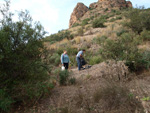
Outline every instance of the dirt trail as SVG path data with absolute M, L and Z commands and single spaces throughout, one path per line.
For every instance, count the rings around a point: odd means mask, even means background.
M 89 112 L 84 109 L 88 109 L 88 105 L 89 107 L 91 103 L 92 105 L 92 96 L 94 91 L 98 88 L 102 86 L 103 86 L 104 82 L 105 82 L 103 78 L 108 78 L 109 76 L 112 80 L 114 77 L 117 83 L 118 79 L 118 74 L 124 74 L 126 73 L 122 73 L 126 71 L 125 67 L 123 67 L 121 63 L 116 63 L 112 62 L 114 63 L 102 63 L 92 66 L 91 68 L 80 71 L 77 70 L 77 68 L 73 69 L 71 69 L 72 77 L 76 77 L 77 82 L 75 85 L 61 86 L 57 86 L 51 91 L 51 95 L 48 97 L 43 99 L 35 106 L 31 109 L 27 111 L 24 111 L 24 113 L 87 113 Z M 150 78 L 149 73 L 140 78 L 136 78 L 136 76 L 134 79 L 129 81 L 129 78 L 126 82 L 128 87 L 133 94 L 136 94 L 137 99 L 141 100 L 144 96 L 150 96 Z M 144 113 L 150 113 L 150 102 L 148 101 L 142 101 L 143 105 L 147 111 L 147 112 Z M 103 111 L 100 111 L 100 106 L 98 108 L 99 110 L 92 111 L 89 113 L 103 113 Z M 80 104 L 80 101 L 86 101 L 82 103 L 83 105 Z M 77 107 L 79 103 L 80 107 L 76 108 L 76 105 Z M 124 76 L 120 76 L 123 78 L 120 80 L 124 79 Z M 71 112 L 67 112 L 66 110 L 70 111 L 71 109 Z M 81 98 L 86 97 L 84 100 Z M 117 71 L 121 69 L 123 70 L 121 71 Z M 21 112 L 15 112 L 18 113 L 23 113 Z M 65 112 L 60 112 L 60 111 L 64 111 Z

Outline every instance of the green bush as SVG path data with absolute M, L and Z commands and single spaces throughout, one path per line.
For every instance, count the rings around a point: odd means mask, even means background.
M 62 85 L 66 85 L 68 80 L 69 74 L 70 73 L 66 70 L 62 71 L 60 71 L 59 76 L 59 84 Z
M 121 36 L 123 34 L 129 32 L 127 30 L 123 29 L 119 30 L 116 34 L 118 35 L 116 36 Z
M 94 20 L 92 24 L 92 27 L 95 28 L 102 27 L 100 28 L 107 27 L 103 24 L 108 21 L 106 20 L 110 17 L 107 15 L 103 15 L 99 18 Z
M 4 111 L 8 112 L 10 110 L 12 102 L 13 103 L 14 103 L 11 97 L 9 97 L 3 89 L 0 89 L 0 109 L 2 109 Z
M 58 66 L 60 63 L 60 55 L 56 53 L 54 53 L 50 58 L 49 60 L 51 64 L 56 65 L 54 66 Z
M 75 23 L 71 26 L 74 27 L 81 25 L 78 23 Z
M 126 65 L 128 66 L 131 71 L 137 71 L 143 68 L 145 68 L 145 67 L 141 61 L 142 55 L 142 53 L 138 50 L 138 46 L 139 42 L 137 40 L 135 36 L 135 35 L 127 33 L 125 33 L 120 36 L 122 37 L 120 37 L 116 40 L 107 39 L 104 43 L 103 45 L 102 43 L 102 49 L 100 50 L 101 54 L 102 55 L 104 59 L 113 59 L 118 61 L 121 60 L 126 61 Z M 135 38 L 133 38 L 134 36 Z
M 135 8 L 137 9 L 132 9 L 125 14 L 126 18 L 130 19 L 130 21 L 129 22 L 125 22 L 125 24 L 124 25 L 130 28 L 135 32 L 137 32 L 139 34 L 145 29 L 146 30 L 150 30 L 150 12 L 147 10 L 143 9 L 139 9 Z
M 102 44 L 103 44 L 108 37 L 104 36 L 102 36 L 100 37 L 95 38 L 94 37 L 93 42 L 101 45 Z
M 76 84 L 76 78 L 72 77 L 74 78 L 70 78 L 69 81 L 69 82 L 71 85 Z
M 97 19 L 93 21 L 92 26 L 94 28 L 98 28 L 99 27 L 103 28 L 107 26 L 104 25 L 104 21 L 105 22 L 107 21 L 104 19 L 100 20 L 102 19 Z
M 87 25 L 90 20 L 88 17 L 86 20 L 85 18 L 82 22 L 82 26 Z
M 109 22 L 113 22 L 117 20 L 114 18 L 113 18 L 109 20 Z
M 100 56 L 95 56 L 91 57 L 91 58 L 89 62 L 90 65 L 93 65 L 98 64 L 103 61 L 102 57 Z
M 142 54 L 141 52 L 142 56 L 141 54 L 142 57 L 140 61 L 138 66 L 140 67 L 138 68 L 144 68 L 149 69 L 150 67 L 150 51 L 144 51 Z
M 108 9 L 107 7 L 104 11 L 104 12 L 108 11 Z
M 36 22 L 34 23 L 28 11 L 22 12 L 24 11 L 18 12 L 18 19 L 20 21 L 14 21 L 13 18 L 14 14 L 12 14 L 9 10 L 9 2 L 6 2 L 6 6 L 5 4 L 4 7 L 0 7 L 1 16 L 0 27 L 0 111 L 2 110 L 6 111 L 15 103 L 19 103 L 17 102 L 24 104 L 28 103 L 32 104 L 39 98 L 41 94 L 44 95 L 45 91 L 48 87 L 46 80 L 50 79 L 49 76 L 50 71 L 49 66 L 47 62 L 47 51 L 44 46 L 42 41 L 46 32 L 45 33 L 44 29 L 40 23 Z M 39 92 L 39 90 L 40 89 L 43 91 Z M 36 95 L 39 94 L 40 92 L 40 95 Z
M 94 18 L 94 16 L 92 16 L 91 15 L 90 20 L 93 20 Z
M 66 49 L 69 56 L 76 55 L 78 53 L 78 49 L 76 48 L 71 47 L 67 47 L 67 49 Z
M 141 32 L 140 38 L 144 41 L 150 41 L 150 31 L 144 30 L 142 31 L 144 32 Z

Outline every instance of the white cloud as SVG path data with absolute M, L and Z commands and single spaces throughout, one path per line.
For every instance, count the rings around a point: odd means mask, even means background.
M 11 10 L 13 11 L 17 10 L 18 11 L 27 9 L 25 10 L 29 10 L 30 13 L 33 18 L 34 21 L 40 21 L 41 23 L 47 31 L 51 32 L 50 30 L 50 26 L 52 26 L 52 24 L 57 24 L 57 22 L 59 18 L 59 9 L 55 7 L 54 6 L 56 5 L 52 4 L 52 1 L 50 0 L 17 0 L 13 1 L 13 0 L 11 2 Z

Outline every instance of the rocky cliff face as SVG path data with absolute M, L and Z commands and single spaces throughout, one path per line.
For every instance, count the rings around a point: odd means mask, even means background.
M 75 23 L 79 20 L 78 19 L 82 17 L 89 9 L 89 8 L 82 3 L 78 3 L 76 7 L 74 9 L 73 13 L 71 15 L 69 26 L 70 27 Z
M 98 2 L 92 3 L 90 4 L 89 8 L 82 3 L 78 3 L 76 7 L 74 9 L 72 14 L 71 15 L 70 21 L 69 24 L 69 28 L 72 27 L 73 24 L 77 22 L 79 22 L 77 21 L 83 17 L 83 18 L 87 18 L 84 16 L 87 15 L 87 17 L 88 17 L 91 10 L 94 9 L 95 9 L 101 13 L 102 13 L 102 10 L 107 9 L 111 9 L 115 8 L 120 9 L 124 7 L 125 8 L 132 7 L 132 3 L 130 1 L 122 0 L 98 0 Z

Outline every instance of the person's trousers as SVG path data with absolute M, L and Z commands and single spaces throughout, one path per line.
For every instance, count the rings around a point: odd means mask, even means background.
M 68 69 L 69 65 L 69 63 L 64 63 L 64 66 L 66 70 Z
M 82 70 L 81 69 L 82 66 L 80 57 L 76 57 L 77 62 L 78 66 L 78 70 Z

